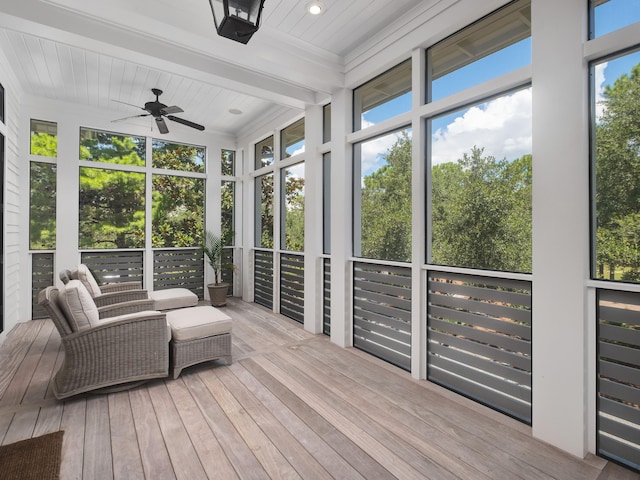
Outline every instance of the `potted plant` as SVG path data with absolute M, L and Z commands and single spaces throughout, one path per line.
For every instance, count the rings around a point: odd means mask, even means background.
M 217 307 L 226 305 L 226 300 L 229 284 L 222 282 L 222 273 L 224 269 L 230 268 L 234 268 L 233 264 L 224 259 L 224 241 L 223 237 L 210 231 L 206 231 L 204 237 L 204 241 L 201 248 L 214 272 L 214 282 L 207 285 L 209 293 L 211 305 Z

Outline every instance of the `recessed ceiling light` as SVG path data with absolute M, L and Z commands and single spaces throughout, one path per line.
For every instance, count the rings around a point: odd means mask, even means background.
M 243 112 L 241 110 L 234 108 L 232 108 L 228 110 L 228 112 L 234 115 L 241 115 Z
M 319 15 L 323 13 L 326 9 L 326 7 L 323 2 L 319 1 L 313 1 L 306 4 L 306 8 L 308 12 L 309 13 L 313 15 Z

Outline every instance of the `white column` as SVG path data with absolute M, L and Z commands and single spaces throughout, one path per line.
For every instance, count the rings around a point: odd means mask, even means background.
M 56 229 L 56 251 L 54 269 L 54 281 L 58 283 L 58 272 L 62 269 L 72 269 L 80 262 L 79 241 L 79 148 L 80 142 L 79 135 L 80 125 L 75 122 L 70 122 L 69 118 L 65 116 L 57 124 L 58 145 L 57 156 Z
M 426 295 L 425 276 L 421 267 L 425 264 L 426 256 L 425 251 L 426 243 L 425 232 L 426 204 L 425 199 L 427 195 L 425 181 L 426 175 L 425 142 L 425 122 L 416 113 L 412 121 L 412 301 L 411 352 L 411 372 L 413 377 L 419 379 L 426 379 Z M 424 49 L 416 49 L 412 54 L 412 111 L 417 112 L 424 103 L 425 97 L 426 55 Z
M 588 72 L 583 60 L 583 43 L 586 39 L 588 2 L 581 0 L 532 0 L 533 154 L 533 403 L 533 435 L 581 458 L 587 452 L 587 317 L 587 291 L 584 281 L 589 278 Z
M 323 180 L 322 155 L 317 151 L 322 142 L 323 116 L 323 106 L 314 105 L 307 107 L 305 114 L 305 190 L 304 281 L 304 328 L 313 333 L 322 333 L 322 321 L 323 273 L 322 269 L 323 211 L 322 205 L 323 197 Z
M 353 340 L 352 330 L 353 325 L 351 286 L 351 275 L 352 225 L 351 193 L 352 189 L 352 153 L 351 146 L 346 143 L 346 134 L 350 131 L 351 119 L 351 95 L 349 90 L 344 89 L 333 93 L 331 111 L 331 138 L 332 150 L 331 185 L 331 341 L 343 347 L 352 346 Z
M 242 211 L 242 243 L 243 247 L 242 252 L 242 300 L 249 302 L 254 302 L 254 264 L 253 260 L 255 240 L 255 192 L 256 184 L 255 179 L 250 173 L 255 162 L 255 149 L 253 145 L 246 145 L 243 158 L 242 181 L 243 185 L 242 190 L 243 200 Z

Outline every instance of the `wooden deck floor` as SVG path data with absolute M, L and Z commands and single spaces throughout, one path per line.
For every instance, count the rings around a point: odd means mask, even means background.
M 417 382 L 410 375 L 360 351 L 336 347 L 325 337 L 308 334 L 296 323 L 253 304 L 232 300 L 225 311 L 233 317 L 234 364 L 227 366 L 213 362 L 186 369 L 178 380 L 157 380 L 128 391 L 106 395 L 86 395 L 61 402 L 51 396 L 50 379 L 62 357 L 58 333 L 49 320 L 28 321 L 15 327 L 0 348 L 0 443 L 5 444 L 64 429 L 61 479 L 255 479 L 278 478 L 327 479 L 509 479 L 636 479 L 640 476 L 591 455 L 583 461 L 533 439 L 527 426 L 422 380 Z

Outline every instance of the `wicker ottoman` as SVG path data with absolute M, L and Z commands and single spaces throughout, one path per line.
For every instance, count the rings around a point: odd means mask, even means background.
M 184 309 L 173 310 L 166 313 L 166 318 L 170 326 L 172 335 L 170 346 L 170 366 L 174 379 L 179 376 L 183 368 L 210 360 L 224 359 L 229 365 L 232 361 L 231 348 L 231 339 L 232 323 L 230 317 L 214 307 L 208 306 L 198 306 Z

